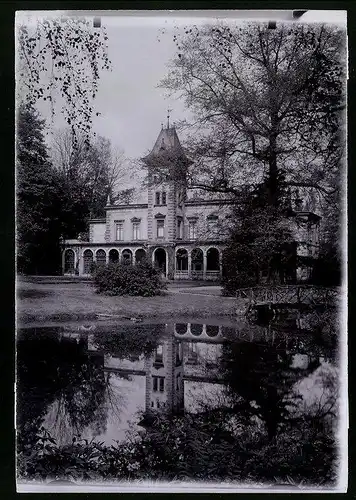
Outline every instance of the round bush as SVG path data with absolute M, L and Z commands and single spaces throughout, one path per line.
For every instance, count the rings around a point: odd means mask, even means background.
M 156 270 L 147 262 L 141 262 L 135 265 L 120 263 L 112 263 L 105 266 L 97 267 L 94 273 L 94 282 L 98 293 L 105 293 L 109 295 L 118 295 L 141 296 L 150 297 L 158 294 L 166 287 Z

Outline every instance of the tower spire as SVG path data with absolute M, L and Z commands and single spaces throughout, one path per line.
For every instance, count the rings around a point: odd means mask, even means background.
M 169 121 L 170 117 L 170 112 L 171 114 L 172 109 L 168 108 L 167 111 L 167 129 L 169 129 L 170 125 Z

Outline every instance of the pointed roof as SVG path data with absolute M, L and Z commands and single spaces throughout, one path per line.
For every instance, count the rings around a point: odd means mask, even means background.
M 189 162 L 187 158 L 179 140 L 175 127 L 170 127 L 164 128 L 162 127 L 154 146 L 150 153 L 142 159 L 146 164 L 153 160 L 159 158 L 171 158 L 169 159 L 178 158 L 187 162 Z

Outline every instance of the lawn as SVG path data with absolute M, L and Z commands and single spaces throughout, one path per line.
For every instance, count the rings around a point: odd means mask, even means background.
M 29 278 L 19 278 L 17 286 L 17 319 L 20 324 L 35 321 L 48 321 L 59 320 L 68 321 L 78 319 L 93 319 L 102 317 L 131 318 L 146 318 L 189 317 L 205 318 L 219 316 L 234 316 L 236 309 L 236 300 L 219 296 L 216 291 L 209 296 L 204 289 L 200 294 L 197 287 L 192 288 L 192 294 L 184 285 L 184 294 L 175 287 L 171 287 L 163 296 L 149 297 L 112 297 L 96 294 L 94 289 L 90 282 L 38 280 Z

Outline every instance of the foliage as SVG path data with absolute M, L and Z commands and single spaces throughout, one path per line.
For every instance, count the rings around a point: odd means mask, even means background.
M 98 350 L 95 362 L 86 356 L 85 337 L 78 343 L 72 339 L 60 339 L 60 329 L 54 330 L 49 337 L 40 329 L 20 333 L 18 352 L 18 393 L 17 458 L 19 479 L 33 480 L 66 479 L 72 480 L 121 481 L 163 480 L 168 481 L 226 481 L 238 483 L 262 483 L 270 485 L 333 486 L 337 479 L 337 444 L 335 430 L 339 415 L 339 372 L 332 364 L 324 363 L 302 368 L 294 367 L 292 363 L 293 352 L 300 352 L 301 347 L 309 353 L 310 349 L 303 340 L 303 336 L 290 335 L 288 346 L 276 336 L 273 343 L 265 341 L 225 343 L 222 347 L 222 373 L 227 385 L 210 399 L 204 394 L 195 403 L 194 413 L 187 411 L 182 415 L 170 415 L 157 412 L 139 413 L 135 422 L 123 440 L 107 445 L 97 440 L 82 439 L 82 428 L 74 425 L 74 435 L 70 436 L 66 428 L 66 440 L 62 444 L 60 437 L 54 435 L 42 419 L 48 405 L 62 393 L 77 415 L 72 419 L 75 425 L 80 420 L 84 425 L 100 423 L 107 418 L 96 407 L 106 407 L 103 392 L 103 367 L 100 360 L 106 354 L 133 359 L 143 353 L 151 353 L 163 331 L 155 325 L 133 325 L 128 329 L 124 326 L 115 327 L 116 334 L 109 333 L 106 327 L 99 327 L 95 332 L 93 341 Z M 329 310 L 317 324 L 323 329 L 331 323 L 333 313 Z M 316 328 L 307 337 L 316 337 Z M 92 399 L 93 392 L 98 392 L 98 396 Z M 64 414 L 59 414 L 59 419 L 64 420 Z
M 284 283 L 292 280 L 295 272 L 295 250 L 288 212 L 270 206 L 264 202 L 261 192 L 254 197 L 248 196 L 240 199 L 233 211 L 234 224 L 231 228 L 227 246 L 223 254 L 223 274 L 222 279 L 223 291 L 225 295 L 234 295 L 238 287 L 254 286 L 262 282 L 273 283 Z
M 160 293 L 166 287 L 159 274 L 150 263 L 146 261 L 142 261 L 134 265 L 123 263 L 112 263 L 105 266 L 98 266 L 94 274 L 94 283 L 98 293 L 105 293 L 111 295 L 123 295 L 151 297 Z
M 334 243 L 323 243 L 321 246 L 319 255 L 314 264 L 312 279 L 316 285 L 329 286 L 340 286 L 341 284 L 342 271 L 341 260 L 341 256 Z
M 222 362 L 222 369 L 228 385 L 230 396 L 234 406 L 234 411 L 241 411 L 247 420 L 254 416 L 259 417 L 265 425 L 270 440 L 276 436 L 279 426 L 287 420 L 290 412 L 289 408 L 295 398 L 292 388 L 300 374 L 291 368 L 292 354 L 288 353 L 283 349 L 279 349 L 262 342 L 258 343 L 240 342 L 242 343 L 227 344 L 223 346 Z
M 282 430 L 272 443 L 266 439 L 263 433 L 250 427 L 245 427 L 236 435 L 230 430 L 224 412 L 213 416 L 206 414 L 193 415 L 188 414 L 183 417 L 171 417 L 159 416 L 151 427 L 145 433 L 129 435 L 126 441 L 108 446 L 101 442 L 89 441 L 74 437 L 72 444 L 60 447 L 43 428 L 37 435 L 37 442 L 31 452 L 17 454 L 19 478 L 43 480 L 48 479 L 58 479 L 110 481 L 117 480 L 140 481 L 145 480 L 186 481 L 196 480 L 246 482 L 261 482 L 274 485 L 279 482 L 286 484 L 309 486 L 314 485 L 334 485 L 336 478 L 336 451 L 334 439 L 321 425 L 316 430 L 308 420 L 292 430 Z
M 324 196 L 336 190 L 344 146 L 340 131 L 345 98 L 345 84 L 346 52 L 345 31 L 321 25 L 285 24 L 279 23 L 274 30 L 260 23 L 230 24 L 219 22 L 212 25 L 185 27 L 183 31 L 177 30 L 173 38 L 177 46 L 177 56 L 172 60 L 169 73 L 161 85 L 183 98 L 194 115 L 191 123 L 182 123 L 189 133 L 187 144 L 189 156 L 195 163 L 190 173 L 190 185 L 210 191 L 238 194 L 242 185 L 257 186 L 266 174 L 269 179 L 269 204 L 278 205 L 278 172 L 285 171 L 284 184 L 315 189 Z
M 122 359 L 125 358 L 134 360 L 141 355 L 151 353 L 156 347 L 160 338 L 165 332 L 164 326 L 160 324 L 152 325 L 143 324 L 145 325 L 121 325 L 115 327 L 115 331 L 104 329 L 96 330 L 93 342 L 99 351 L 109 355 L 117 357 Z
M 63 194 L 62 203 L 63 236 L 70 238 L 76 237 L 78 233 L 86 230 L 89 217 L 96 218 L 105 216 L 104 208 L 108 200 L 113 198 L 123 178 L 128 172 L 125 158 L 122 151 L 116 151 L 108 140 L 102 137 L 91 138 L 88 145 L 87 138 L 83 133 L 77 133 L 75 140 L 69 128 L 57 131 L 53 136 L 50 150 L 53 164 L 60 177 Z
M 33 17 L 26 21 L 19 16 L 17 23 L 17 43 L 19 58 L 19 90 L 21 98 L 35 105 L 39 100 L 49 101 L 53 114 L 57 102 L 62 103 L 61 110 L 75 137 L 78 131 L 84 133 L 88 139 L 91 128 L 94 111 L 91 101 L 96 97 L 101 70 L 109 70 L 110 64 L 107 53 L 107 36 L 104 28 L 93 28 L 88 20 L 78 18 L 50 17 L 43 19 Z
M 17 202 L 17 267 L 19 272 L 27 274 L 56 274 L 60 272 L 60 237 L 75 238 L 80 233 L 86 233 L 89 217 L 103 217 L 108 195 L 118 189 L 118 184 L 127 172 L 125 161 L 122 152 L 113 151 L 110 142 L 99 136 L 87 146 L 85 135 L 78 133 L 76 145 L 71 130 L 63 130 L 55 135 L 50 158 L 44 139 L 45 123 L 32 105 L 21 103 L 17 118 L 16 156 L 17 184 L 16 188 Z
M 49 159 L 44 137 L 44 123 L 31 105 L 20 104 L 17 120 L 16 159 L 17 228 L 17 268 L 19 272 L 36 274 L 41 273 L 55 273 L 60 262 L 59 239 L 62 231 L 61 222 L 61 207 L 62 201 L 60 184 L 58 176 Z
M 33 440 L 37 429 L 41 426 L 50 407 L 52 407 L 52 426 L 58 437 L 62 437 L 64 425 L 66 432 L 71 427 L 75 433 L 82 432 L 86 427 L 91 427 L 95 434 L 103 433 L 106 423 L 106 411 L 107 386 L 102 368 L 95 358 L 87 354 L 84 341 L 77 343 L 65 338 L 60 339 L 60 329 L 55 329 L 51 335 L 37 328 L 21 332 L 17 344 L 17 435 L 19 450 L 30 450 L 34 444 Z

